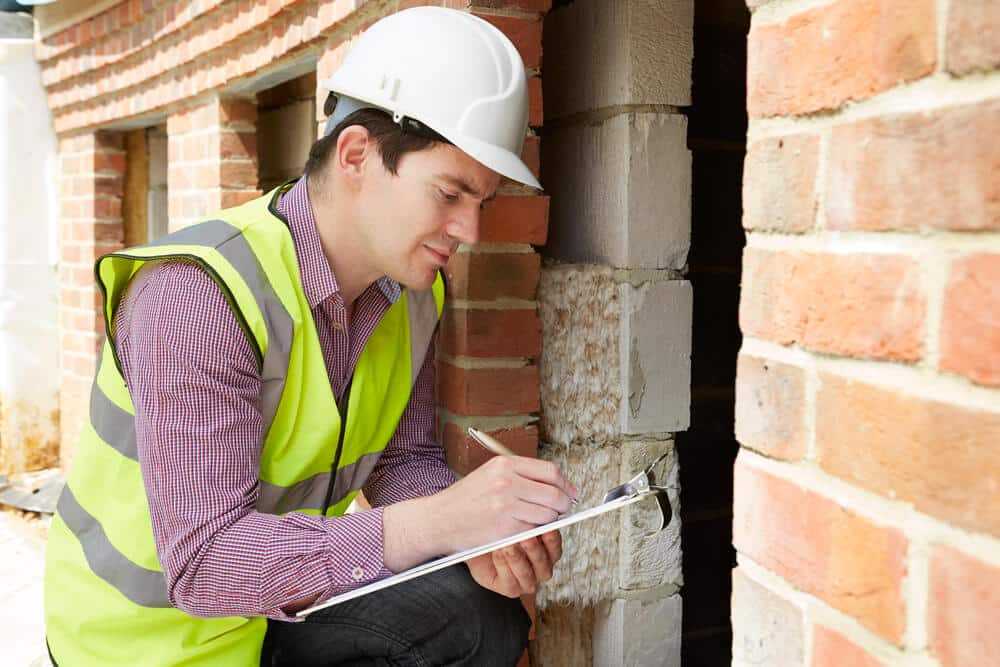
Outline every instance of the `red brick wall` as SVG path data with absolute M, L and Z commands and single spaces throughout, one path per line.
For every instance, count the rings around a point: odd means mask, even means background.
M 61 456 L 64 463 L 69 461 L 83 419 L 105 328 L 100 296 L 94 282 L 93 264 L 98 256 L 121 248 L 124 235 L 122 207 L 125 158 L 123 134 L 99 131 L 60 138 L 60 250 L 59 273 L 60 363 Z
M 505 31 L 520 50 L 531 77 L 531 127 L 542 125 L 540 78 L 542 17 L 551 0 L 443 0 L 436 2 L 307 0 L 156 3 L 151 0 L 129 0 L 39 41 L 37 49 L 56 129 L 62 140 L 63 224 L 61 282 L 63 385 L 63 460 L 68 461 L 85 409 L 98 344 L 104 333 L 90 266 L 96 255 L 118 247 L 122 239 L 121 202 L 125 153 L 120 135 L 101 131 L 101 127 L 145 117 L 154 125 L 166 119 L 168 135 L 168 185 L 170 228 L 177 229 L 220 207 L 235 205 L 259 193 L 254 100 L 233 90 L 258 75 L 294 67 L 300 75 L 302 61 L 318 53 L 317 78 L 329 76 L 342 59 L 352 38 L 381 15 L 415 5 L 442 5 L 476 12 Z M 488 429 L 524 454 L 538 450 L 533 414 L 539 411 L 537 361 L 542 345 L 535 300 L 540 261 L 531 244 L 545 243 L 549 200 L 527 188 L 505 181 L 499 197 L 484 213 L 481 248 L 458 255 L 449 270 L 451 297 L 443 324 L 439 356 L 441 424 L 451 463 L 464 472 L 479 460 L 462 433 L 469 423 Z M 525 146 L 525 158 L 538 173 L 539 140 L 531 131 Z M 326 92 L 318 91 L 320 110 Z
M 764 588 L 766 604 L 796 617 L 780 630 L 764 632 L 754 622 L 763 598 L 738 593 L 733 601 L 734 655 L 738 663 L 769 649 L 774 657 L 793 644 L 804 647 L 803 662 L 813 665 L 941 664 L 951 666 L 996 664 L 1000 640 L 991 623 L 1000 615 L 1000 234 L 1000 4 L 970 0 L 860 0 L 756 2 L 748 47 L 748 107 L 751 119 L 744 179 L 744 226 L 748 230 L 739 320 L 745 337 L 738 368 L 736 430 L 743 447 L 736 465 L 734 531 L 740 574 Z

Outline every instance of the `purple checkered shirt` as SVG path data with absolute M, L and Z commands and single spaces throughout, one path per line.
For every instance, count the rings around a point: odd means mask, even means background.
M 330 519 L 295 512 L 280 516 L 257 512 L 259 455 L 262 447 L 262 424 L 259 403 L 261 381 L 251 346 L 217 284 L 197 266 L 182 262 L 163 262 L 142 273 L 131 285 L 115 318 L 114 337 L 134 405 L 139 460 L 150 509 L 155 543 L 172 604 L 195 616 L 262 616 L 291 621 L 281 608 L 317 594 L 321 600 L 392 574 L 383 563 L 382 509 L 384 505 L 440 491 L 455 480 L 433 435 L 434 393 L 433 342 L 398 427 L 362 490 L 374 509 Z M 386 277 L 372 284 L 358 297 L 349 326 L 337 282 L 323 253 L 304 178 L 280 199 L 278 208 L 289 221 L 304 290 L 310 304 L 332 388 L 339 399 L 371 332 L 400 293 L 399 284 Z

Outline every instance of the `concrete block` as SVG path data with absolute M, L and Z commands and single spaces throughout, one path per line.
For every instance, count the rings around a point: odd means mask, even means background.
M 624 433 L 636 434 L 686 431 L 690 422 L 690 381 L 693 291 L 690 282 L 678 280 L 640 282 L 637 286 L 627 282 L 619 285 L 619 295 L 622 306 L 619 351 L 624 399 L 621 404 L 619 429 Z
M 804 629 L 802 610 L 746 576 L 740 569 L 733 570 L 732 606 L 733 632 L 733 664 L 747 664 L 767 666 L 803 665 L 804 661 L 803 635 Z
M 681 596 L 676 594 L 664 598 L 651 600 L 633 599 L 617 599 L 601 605 L 595 613 L 594 636 L 594 665 L 613 665 L 627 667 L 679 667 L 681 663 L 682 607 Z
M 684 269 L 690 242 L 691 208 L 691 155 L 686 144 L 686 117 L 677 114 L 655 113 L 625 113 L 596 124 L 557 126 L 547 133 L 543 146 L 543 183 L 551 197 L 549 240 L 543 254 L 560 261 L 606 264 L 616 267 Z
M 689 0 L 578 0 L 553 11 L 546 18 L 544 40 L 546 46 L 543 80 L 547 119 L 608 107 L 635 104 L 656 104 L 682 106 L 690 104 L 694 3 Z
M 621 449 L 621 476 L 622 482 L 646 467 L 662 453 L 670 453 L 655 469 L 657 483 L 672 489 L 668 494 L 673 510 L 672 522 L 663 530 L 658 530 L 662 516 L 658 504 L 653 498 L 641 501 L 619 514 L 621 529 L 619 540 L 619 588 L 626 590 L 642 590 L 673 584 L 679 590 L 683 582 L 680 514 L 677 459 L 672 440 L 625 442 Z
M 693 300 L 691 286 L 687 281 L 668 280 L 659 272 L 617 272 L 602 266 L 550 265 L 543 269 L 539 287 L 539 314 L 542 322 L 544 347 L 539 367 L 542 415 L 540 425 L 543 440 L 564 445 L 579 444 L 595 447 L 620 440 L 622 434 L 666 433 L 686 429 L 689 423 L 691 323 Z

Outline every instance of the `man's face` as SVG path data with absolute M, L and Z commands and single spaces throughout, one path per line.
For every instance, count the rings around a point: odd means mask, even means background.
M 431 148 L 406 154 L 399 160 L 396 176 L 385 169 L 380 157 L 368 164 L 360 194 L 358 210 L 362 236 L 368 245 L 368 254 L 377 270 L 410 288 L 425 289 L 431 286 L 438 270 L 444 267 L 460 243 L 472 244 L 478 241 L 481 210 L 484 201 L 494 197 L 500 176 L 454 146 L 438 143 Z

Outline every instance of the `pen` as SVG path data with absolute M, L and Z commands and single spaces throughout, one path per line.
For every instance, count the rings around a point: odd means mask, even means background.
M 512 456 L 517 455 L 498 440 L 487 434 L 472 427 L 468 427 L 468 434 L 476 441 L 488 450 L 499 455 Z M 577 503 L 577 498 L 571 498 L 571 505 L 575 506 Z

